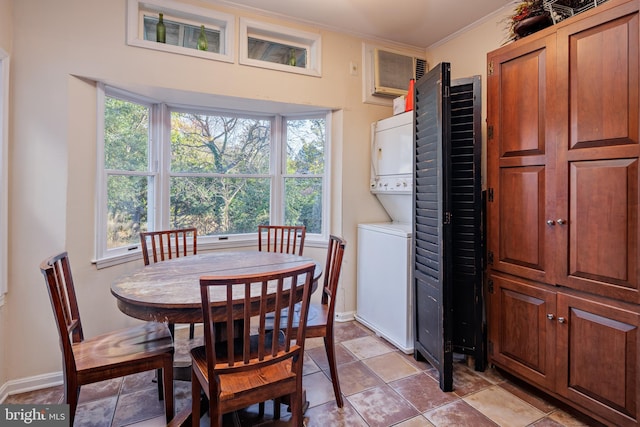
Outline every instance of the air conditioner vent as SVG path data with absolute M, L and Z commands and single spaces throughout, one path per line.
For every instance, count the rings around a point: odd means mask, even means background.
M 427 68 L 427 64 L 426 60 L 419 58 L 415 58 L 416 60 L 415 74 L 415 79 L 416 81 L 423 77 L 426 72 L 428 71 Z

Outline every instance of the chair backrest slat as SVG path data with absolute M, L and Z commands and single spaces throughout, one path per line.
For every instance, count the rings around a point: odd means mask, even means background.
M 149 265 L 152 259 L 154 263 L 191 254 L 197 254 L 197 229 L 193 227 L 188 228 L 145 232 L 140 233 L 141 248 L 145 265 Z M 151 257 L 148 249 L 151 248 Z
M 236 358 L 234 350 L 234 328 L 235 326 L 233 320 L 233 296 L 232 287 L 228 286 L 226 290 L 226 306 L 227 320 L 225 323 L 226 329 L 227 349 L 227 353 L 229 356 L 229 366 L 233 366 L 233 364 Z
M 268 252 L 276 252 L 302 255 L 303 253 L 306 230 L 306 226 L 286 226 L 264 225 L 258 225 L 258 250 Z

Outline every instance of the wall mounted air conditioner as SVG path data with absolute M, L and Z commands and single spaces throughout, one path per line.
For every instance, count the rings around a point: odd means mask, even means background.
M 394 98 L 399 96 L 406 95 L 410 78 L 418 79 L 429 70 L 428 64 L 424 58 L 424 52 L 418 49 L 402 48 L 394 48 L 363 42 L 362 47 L 362 102 L 372 104 L 393 107 Z M 402 68 L 397 66 L 397 62 L 411 65 L 401 72 Z M 353 66 L 349 69 L 352 76 L 357 76 L 357 69 L 354 73 Z M 383 77 L 378 79 L 381 84 L 376 85 L 376 75 Z M 397 94 L 391 93 L 395 90 Z
M 396 97 L 406 95 L 410 79 L 419 79 L 425 74 L 427 66 L 426 60 L 417 57 L 378 48 L 374 48 L 373 55 L 373 67 L 374 81 L 372 95 L 388 97 Z

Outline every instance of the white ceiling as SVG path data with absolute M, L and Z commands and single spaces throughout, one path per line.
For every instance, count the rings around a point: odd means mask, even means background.
M 515 0 L 209 0 L 214 2 L 277 16 L 283 16 L 320 27 L 372 39 L 386 40 L 419 48 L 426 48 L 502 8 L 509 4 L 513 4 Z

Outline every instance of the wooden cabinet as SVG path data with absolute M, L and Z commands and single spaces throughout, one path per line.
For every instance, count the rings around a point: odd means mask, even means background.
M 638 123 L 639 115 L 639 21 L 637 1 L 630 1 L 559 29 L 557 35 L 558 56 L 557 77 L 558 103 L 555 109 L 557 117 L 563 119 L 556 124 L 557 182 L 556 231 L 558 249 L 556 283 L 593 293 L 640 304 L 638 289 L 638 160 L 640 152 Z
M 591 297 L 585 294 L 557 292 L 557 321 L 554 325 L 558 344 L 557 351 L 557 392 L 567 399 L 618 426 L 625 425 L 638 425 L 638 411 L 637 404 L 640 391 L 638 387 L 638 328 L 640 324 L 640 316 L 636 307 L 614 301 Z
M 554 387 L 555 379 L 555 325 L 553 321 L 556 311 L 556 292 L 543 286 L 529 283 L 494 272 L 489 280 L 490 304 L 488 314 L 491 322 L 488 332 L 488 351 L 491 362 L 508 369 L 515 374 L 535 384 L 549 389 Z
M 637 405 L 640 392 L 638 381 L 638 361 L 640 314 L 636 305 L 575 291 L 565 288 L 546 285 L 495 272 L 490 277 L 489 319 L 489 358 L 492 363 L 539 387 L 592 416 L 614 425 L 637 425 L 638 410 Z
M 610 0 L 602 5 L 488 54 L 487 167 L 488 356 L 490 362 L 528 381 L 594 417 L 613 425 L 639 425 L 637 405 L 639 368 L 637 331 L 640 308 L 638 243 L 640 231 L 639 198 L 640 118 L 640 25 L 637 0 Z
M 556 59 L 554 35 L 550 35 L 525 44 L 512 45 L 505 49 L 489 54 L 488 91 L 488 205 L 488 264 L 494 269 L 541 282 L 553 281 L 554 254 L 553 229 L 546 224 L 548 218 L 555 218 L 555 140 L 553 126 L 555 118 L 553 107 L 556 94 L 553 84 Z

